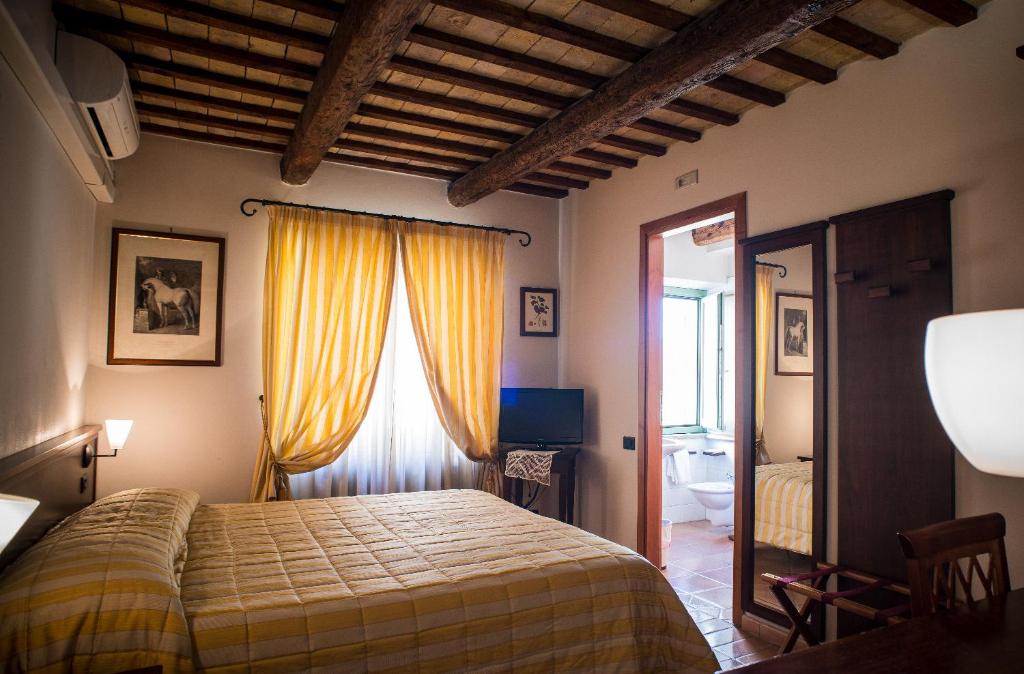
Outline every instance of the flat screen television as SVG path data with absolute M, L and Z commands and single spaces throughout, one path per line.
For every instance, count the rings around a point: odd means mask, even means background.
M 582 444 L 583 420 L 583 389 L 525 388 L 502 388 L 500 398 L 499 441 L 506 443 L 518 443 L 540 446 Z

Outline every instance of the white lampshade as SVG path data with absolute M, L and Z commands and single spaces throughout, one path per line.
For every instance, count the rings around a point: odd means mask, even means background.
M 133 424 L 133 420 L 126 420 L 106 419 L 105 424 L 106 432 L 110 448 L 116 450 L 123 449 Z
M 0 494 L 0 552 L 8 545 L 18 531 L 24 524 L 39 504 L 37 500 L 12 495 Z
M 945 430 L 963 456 L 978 470 L 998 475 L 1024 477 L 1024 308 L 947 316 L 931 321 L 928 326 L 925 345 L 925 365 L 928 385 L 934 407 Z

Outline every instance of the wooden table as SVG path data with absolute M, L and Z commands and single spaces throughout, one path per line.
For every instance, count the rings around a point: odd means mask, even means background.
M 729 671 L 748 674 L 818 674 L 822 672 L 892 673 L 903 672 L 917 672 L 930 674 L 975 673 L 993 674 L 1024 671 L 1024 589 L 1016 590 L 1001 598 L 980 602 L 974 612 L 951 612 L 913 620 L 767 660 Z
M 552 457 L 551 474 L 559 476 L 558 483 L 558 520 L 570 524 L 574 524 L 574 509 L 576 480 L 575 469 L 576 458 L 580 451 L 579 447 L 572 446 L 559 448 L 557 453 Z M 511 447 L 499 449 L 499 463 L 505 485 L 505 499 L 523 507 L 524 485 L 523 480 L 504 477 L 505 456 L 508 452 L 520 448 Z

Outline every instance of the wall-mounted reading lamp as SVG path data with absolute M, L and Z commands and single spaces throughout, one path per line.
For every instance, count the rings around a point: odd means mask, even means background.
M 102 454 L 97 452 L 98 442 L 97 438 L 83 446 L 81 460 L 83 469 L 89 467 L 95 457 L 116 457 L 119 450 L 124 448 L 129 434 L 133 424 L 133 420 L 106 419 L 104 424 L 109 446 L 113 451 L 109 453 Z
M 6 547 L 29 518 L 39 504 L 38 500 L 0 493 L 0 552 Z
M 928 324 L 925 343 L 925 370 L 932 401 L 944 429 L 963 456 L 978 470 L 996 475 L 1024 477 L 1024 318 L 1024 308 L 953 315 L 935 319 Z
M 113 451 L 112 453 L 102 454 L 97 453 L 96 456 L 101 457 L 115 457 L 120 449 L 123 449 L 126 443 L 133 424 L 133 420 L 113 419 L 108 419 L 104 422 L 109 446 Z

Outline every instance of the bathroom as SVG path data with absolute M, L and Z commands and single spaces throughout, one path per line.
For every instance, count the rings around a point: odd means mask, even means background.
M 734 452 L 734 344 L 735 340 L 734 249 L 730 213 L 664 236 L 664 293 L 662 308 L 663 387 L 662 392 L 663 461 L 662 494 L 662 536 L 664 572 L 692 614 L 703 619 L 729 619 L 732 603 Z

